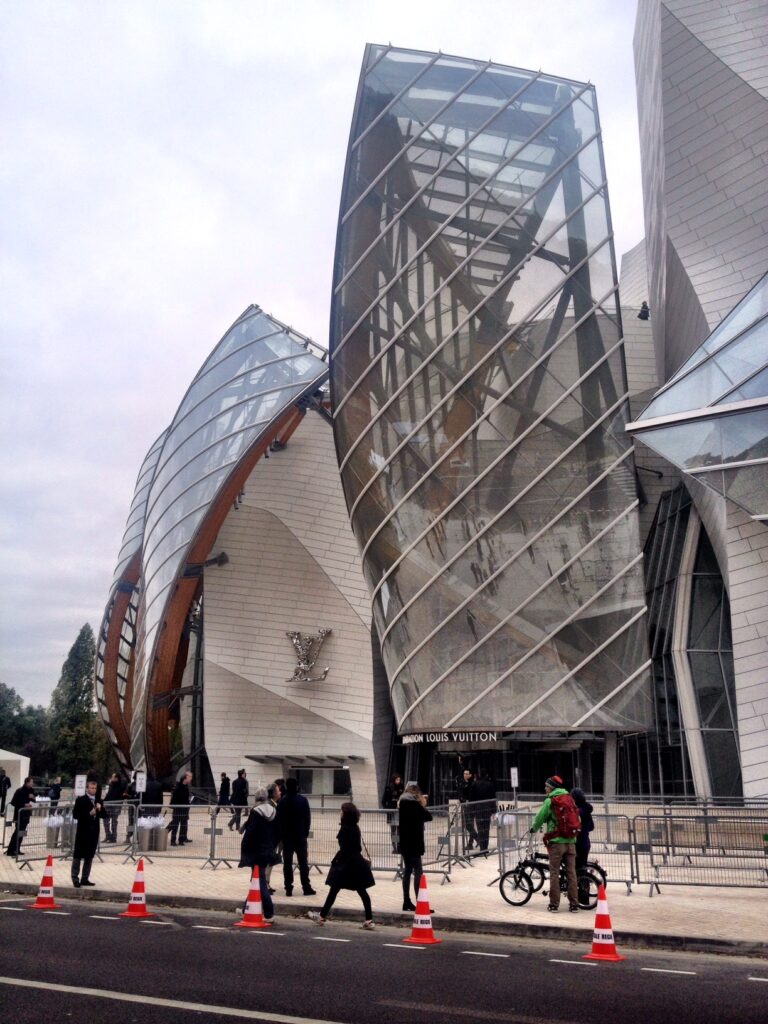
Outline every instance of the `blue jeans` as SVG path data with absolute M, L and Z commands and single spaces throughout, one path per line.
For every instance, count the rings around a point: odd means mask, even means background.
M 263 913 L 264 917 L 268 919 L 274 917 L 274 904 L 269 889 L 267 874 L 267 865 L 259 865 L 259 882 Z

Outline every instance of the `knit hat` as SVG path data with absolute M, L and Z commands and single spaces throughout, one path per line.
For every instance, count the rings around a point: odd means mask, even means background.
M 556 775 L 554 775 L 546 779 L 545 786 L 552 788 L 558 788 L 563 787 L 564 783 L 561 777 Z

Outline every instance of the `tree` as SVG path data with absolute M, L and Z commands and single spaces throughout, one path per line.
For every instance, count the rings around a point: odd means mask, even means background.
M 87 622 L 81 629 L 63 665 L 59 681 L 53 692 L 48 717 L 50 741 L 57 772 L 71 778 L 92 768 L 104 774 L 114 769 L 115 761 L 94 708 L 93 680 L 96 651 L 94 633 Z

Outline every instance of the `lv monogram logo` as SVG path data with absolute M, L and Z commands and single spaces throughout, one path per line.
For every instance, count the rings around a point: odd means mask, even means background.
M 315 676 L 311 675 L 323 644 L 326 637 L 332 633 L 331 628 L 320 628 L 317 634 L 303 634 L 297 631 L 285 632 L 295 650 L 299 662 L 294 669 L 293 674 L 287 681 L 292 682 L 312 682 L 324 680 L 329 672 L 329 665 L 324 668 L 321 675 Z

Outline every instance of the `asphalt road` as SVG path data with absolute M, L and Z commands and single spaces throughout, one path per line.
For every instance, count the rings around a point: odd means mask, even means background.
M 592 964 L 580 958 L 589 948 L 563 943 L 451 934 L 438 946 L 423 948 L 403 945 L 404 930 L 381 927 L 371 934 L 350 923 L 329 923 L 323 928 L 299 919 L 279 919 L 269 931 L 233 928 L 238 915 L 174 910 L 144 921 L 120 919 L 117 905 L 61 901 L 60 913 L 22 909 L 31 900 L 14 897 L 0 903 L 0 1020 L 4 1024 L 58 1024 L 69 1021 L 96 1024 L 187 1024 L 192 1018 L 207 1024 L 237 1020 L 271 1021 L 275 1024 L 416 1024 L 502 1022 L 514 1024 L 582 1024 L 586 1022 L 657 1024 L 714 1021 L 765 1024 L 768 1019 L 768 960 L 630 951 L 624 963 Z

